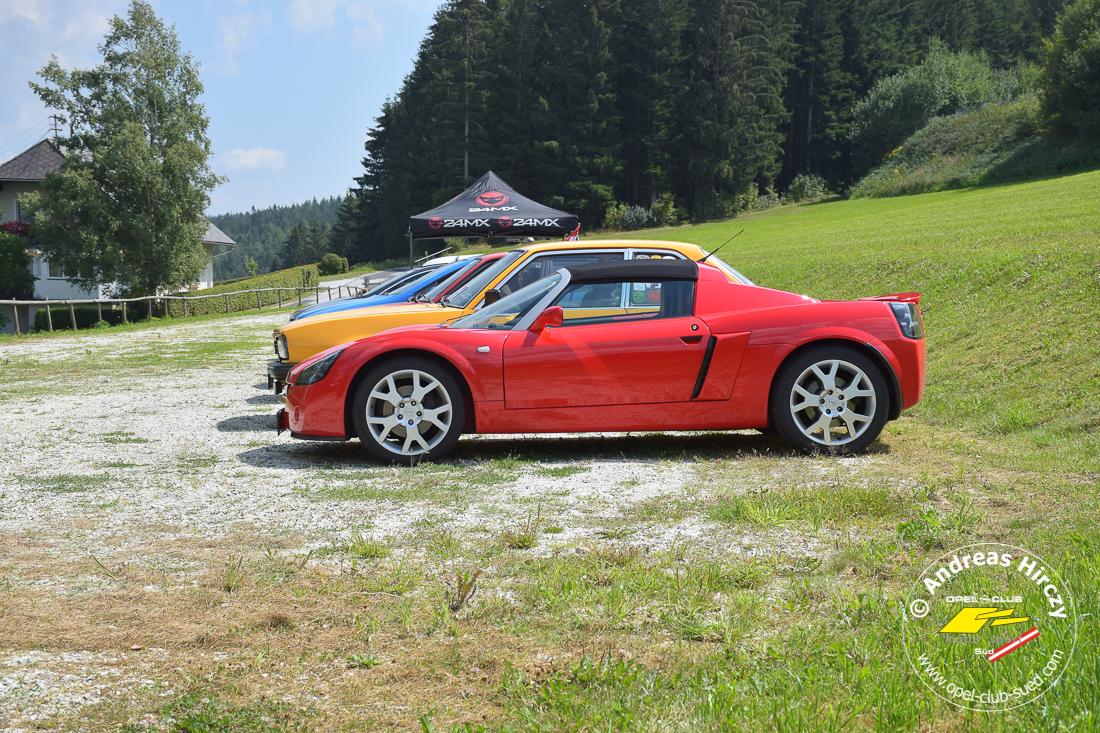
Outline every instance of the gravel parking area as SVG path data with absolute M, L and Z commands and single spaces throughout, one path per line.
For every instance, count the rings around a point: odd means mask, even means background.
M 51 632 L 48 613 L 31 612 L 27 603 L 98 604 L 110 593 L 163 594 L 209 586 L 209 575 L 230 563 L 277 558 L 320 573 L 345 573 L 347 554 L 334 551 L 358 536 L 385 542 L 391 562 L 430 562 L 427 538 L 450 532 L 481 558 L 492 557 L 504 527 L 536 527 L 539 540 L 525 551 L 528 559 L 583 555 L 601 542 L 654 555 L 690 546 L 693 556 L 767 560 L 775 566 L 825 560 L 848 529 L 823 527 L 812 533 L 772 521 L 746 527 L 715 521 L 704 508 L 709 496 L 774 489 L 795 482 L 826 482 L 872 469 L 882 458 L 779 460 L 770 454 L 781 444 L 756 433 L 720 434 L 465 437 L 448 462 L 403 470 L 370 462 L 357 444 L 305 443 L 274 434 L 273 415 L 278 406 L 263 377 L 272 329 L 287 313 L 263 314 L 5 342 L 0 354 L 7 375 L 0 402 L 8 418 L 0 469 L 0 584 L 0 645 L 0 731 L 15 731 L 77 720 L 84 707 L 173 695 L 169 671 L 195 655 L 179 639 L 201 637 L 201 624 L 182 619 L 179 634 L 157 631 L 155 617 L 135 622 L 133 613 L 91 612 L 83 626 L 71 617 Z M 495 591 L 483 580 L 483 597 L 510 598 L 504 577 Z M 214 662 L 235 652 L 202 649 L 200 656 Z M 501 574 L 489 560 L 481 560 L 487 579 Z

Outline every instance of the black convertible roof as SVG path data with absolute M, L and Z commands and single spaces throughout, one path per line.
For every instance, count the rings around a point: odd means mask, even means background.
M 693 260 L 679 259 L 647 259 L 645 260 L 625 260 L 605 262 L 574 266 L 566 268 L 571 274 L 571 282 L 588 281 L 626 281 L 645 282 L 659 280 L 678 280 L 693 281 L 698 280 L 698 266 Z

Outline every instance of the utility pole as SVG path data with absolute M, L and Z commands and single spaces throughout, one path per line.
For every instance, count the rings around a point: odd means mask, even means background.
M 51 127 L 51 131 L 55 140 L 59 137 L 60 131 L 60 126 L 64 120 L 61 116 L 56 114 L 49 117 L 52 122 Z

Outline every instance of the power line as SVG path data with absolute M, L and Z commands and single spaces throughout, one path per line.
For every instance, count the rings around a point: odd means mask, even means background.
M 48 129 L 50 118 L 46 118 L 19 135 L 0 146 L 0 156 L 2 156 L 14 148 L 21 146 L 28 146 L 44 138 L 49 130 Z M 25 139 L 33 135 L 37 135 L 34 139 L 29 141 Z

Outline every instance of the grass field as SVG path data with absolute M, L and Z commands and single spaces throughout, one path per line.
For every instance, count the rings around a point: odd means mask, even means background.
M 725 222 L 643 232 L 641 237 L 685 240 L 713 249 L 742 227 L 746 230 L 719 255 L 762 285 L 828 298 L 849 298 L 913 290 L 921 292 L 929 346 L 928 386 L 924 400 L 913 413 L 928 425 L 965 429 L 977 438 L 996 438 L 992 447 L 1010 468 L 1054 465 L 1093 472 L 1100 471 L 1100 327 L 1094 315 L 1100 300 L 1100 171 L 1040 181 L 886 199 L 837 201 L 761 212 Z
M 126 349 L 113 354 L 112 331 L 0 342 L 6 376 L 0 406 L 16 418 L 0 468 L 15 483 L 0 491 L 0 522 L 28 516 L 0 534 L 0 711 L 45 711 L 34 725 L 69 730 L 286 731 L 290 730 L 521 731 L 1088 731 L 1100 729 L 1100 608 L 1100 344 L 1100 172 L 1021 184 L 878 200 L 835 201 L 773 210 L 726 221 L 628 235 L 692 241 L 712 249 L 743 228 L 720 256 L 760 284 L 831 299 L 920 290 L 930 348 L 926 401 L 889 425 L 872 452 L 857 458 L 803 457 L 772 436 L 740 433 L 462 440 L 448 463 L 400 471 L 368 463 L 356 445 L 292 443 L 266 429 L 274 404 L 251 385 L 267 356 L 272 313 L 119 329 Z M 903 649 L 902 614 L 908 587 L 933 557 L 975 541 L 1028 547 L 1057 569 L 1075 602 L 1078 648 L 1059 684 L 1039 701 L 999 715 L 961 710 L 930 693 L 911 670 Z M 92 700 L 49 709 L 34 693 L 35 664 L 100 684 Z M 265 502 L 297 514 L 279 522 L 255 519 Z M 35 656 L 26 683 L 7 671 L 15 659 Z M 239 522 L 203 528 L 208 512 Z M 43 427 L 24 431 L 20 416 L 33 414 Z M 174 511 L 164 519 L 145 507 L 163 505 Z

